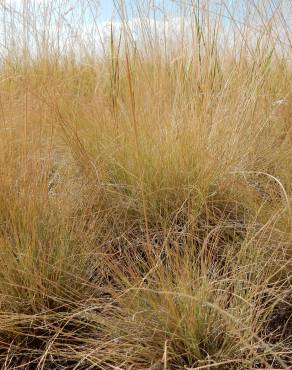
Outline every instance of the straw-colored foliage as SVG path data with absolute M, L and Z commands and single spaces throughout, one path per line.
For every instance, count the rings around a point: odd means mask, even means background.
M 290 369 L 292 353 L 291 291 L 292 203 L 292 94 L 291 45 L 287 2 L 281 7 L 281 1 L 242 1 L 238 22 L 235 10 L 222 1 L 219 13 L 213 10 L 211 1 L 193 1 L 191 6 L 181 4 L 181 22 L 188 22 L 185 34 L 170 42 L 167 32 L 163 32 L 161 10 L 157 9 L 157 26 L 146 23 L 143 8 L 139 8 L 141 40 L 135 42 L 122 4 L 118 5 L 121 27 L 109 29 L 103 50 L 94 50 L 93 33 L 83 44 L 70 36 L 62 52 L 45 37 L 50 26 L 76 12 L 76 19 L 70 18 L 72 28 L 85 27 L 88 14 L 94 18 L 98 8 L 94 1 L 74 2 L 68 16 L 66 5 L 57 9 L 49 2 L 26 1 L 13 7 L 2 1 L 1 14 L 16 22 L 23 21 L 26 28 L 5 27 L 6 42 L 1 61 L 0 111 L 0 364 L 2 369 L 227 369 Z M 66 32 L 56 27 L 53 39 L 65 44 Z M 257 32 L 248 19 L 256 16 Z M 223 40 L 234 32 L 235 39 Z M 38 32 L 37 24 L 45 26 Z

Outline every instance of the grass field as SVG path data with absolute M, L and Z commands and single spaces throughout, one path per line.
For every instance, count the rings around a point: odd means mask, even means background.
M 178 1 L 179 14 L 167 21 L 160 9 L 150 10 L 151 3 L 137 1 L 138 11 L 134 20 L 130 19 L 122 2 L 116 4 L 119 20 L 107 27 L 107 38 L 100 35 L 94 25 L 100 7 L 96 1 L 1 1 L 0 128 L 0 369 L 105 369 L 141 370 L 204 369 L 291 369 L 292 363 L 292 127 L 291 2 L 278 0 L 225 2 L 201 1 Z M 169 32 L 171 19 L 177 32 L 175 38 Z

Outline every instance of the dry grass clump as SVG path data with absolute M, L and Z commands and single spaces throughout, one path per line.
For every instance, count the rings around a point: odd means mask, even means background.
M 292 143 L 291 46 L 286 3 L 268 1 L 263 4 L 251 1 L 243 2 L 239 13 L 224 3 L 203 2 L 180 3 L 180 30 L 175 41 L 159 10 L 149 10 L 154 22 L 148 22 L 141 2 L 134 22 L 127 20 L 124 3 L 117 6 L 121 23 L 109 26 L 108 39 L 100 38 L 96 29 L 72 40 L 73 31 L 94 24 L 98 8 L 95 2 L 61 3 L 28 1 L 23 6 L 3 3 L 1 9 L 4 21 L 5 54 L 1 63 L 0 124 L 0 362 L 2 369 L 245 369 L 289 369 L 292 362 L 291 290 L 292 204 Z M 103 49 L 97 50 L 98 41 L 104 41 Z M 69 29 L 64 26 L 64 19 L 71 23 Z M 172 19 L 179 31 L 178 19 Z

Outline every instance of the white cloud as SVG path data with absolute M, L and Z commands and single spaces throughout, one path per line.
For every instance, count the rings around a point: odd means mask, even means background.
M 196 34 L 194 20 L 191 16 L 170 16 L 156 20 L 150 17 L 141 17 L 129 19 L 125 24 L 120 21 L 102 22 L 97 17 L 87 14 L 80 23 L 81 14 L 80 8 L 71 7 L 77 0 L 32 0 L 29 2 L 36 5 L 47 4 L 53 6 L 52 11 L 54 15 L 49 23 L 43 23 L 42 6 L 30 9 L 29 18 L 26 28 L 28 34 L 24 36 L 22 23 L 23 19 L 20 11 L 16 23 L 17 14 L 9 14 L 13 18 L 10 22 L 9 17 L 5 18 L 6 26 L 0 24 L 0 45 L 4 43 L 4 36 L 6 39 L 5 43 L 9 47 L 13 44 L 20 47 L 22 43 L 28 42 L 32 55 L 36 54 L 40 45 L 59 52 L 65 52 L 69 49 L 74 50 L 77 54 L 82 52 L 101 53 L 104 47 L 109 50 L 112 30 L 116 44 L 125 29 L 129 31 L 130 39 L 135 42 L 138 47 L 145 49 L 153 39 L 164 47 L 168 48 L 182 46 L 183 41 L 186 48 L 193 52 L 192 47 L 192 37 Z M 236 42 L 237 47 L 244 39 L 252 48 L 258 35 L 265 29 L 258 24 L 250 24 L 248 33 L 240 31 L 247 25 L 222 18 L 218 31 L 218 46 L 226 47 L 231 46 Z M 272 34 L 279 50 L 285 50 L 285 45 L 288 41 L 286 30 L 279 24 L 275 25 Z M 21 0 L 5 0 L 4 4 L 11 4 L 17 9 L 25 3 Z M 216 16 L 211 14 L 210 19 L 211 23 Z M 8 40 L 5 31 L 9 36 Z M 203 30 L 207 33 L 207 29 Z

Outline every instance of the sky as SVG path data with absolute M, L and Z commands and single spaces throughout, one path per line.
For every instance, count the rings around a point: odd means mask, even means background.
M 101 2 L 101 13 L 100 15 L 101 21 L 108 21 L 111 19 L 114 8 L 113 10 L 113 1 L 111 0 L 100 0 Z
M 56 44 L 63 50 L 70 44 L 77 48 L 79 44 L 87 44 L 91 48 L 94 44 L 99 48 L 101 44 L 111 45 L 111 29 L 114 28 L 114 34 L 118 39 L 121 32 L 122 24 L 114 5 L 122 0 L 0 0 L 0 55 L 4 53 L 13 45 L 17 46 L 22 42 L 27 43 L 28 38 L 33 51 L 36 49 L 36 43 L 43 40 L 47 41 L 51 46 Z M 128 27 L 131 31 L 134 39 L 139 43 L 142 39 L 142 23 L 148 27 L 163 40 L 164 36 L 171 41 L 177 39 L 179 43 L 182 35 L 188 38 L 191 34 L 194 24 L 190 17 L 189 12 L 185 13 L 185 9 L 178 4 L 200 4 L 201 14 L 209 14 L 213 18 L 220 15 L 220 38 L 225 45 L 228 39 L 233 40 L 236 35 L 237 42 L 241 37 L 240 27 L 245 24 L 243 8 L 246 3 L 261 5 L 267 2 L 262 0 L 124 0 L 127 10 Z M 260 19 L 254 7 L 247 25 L 256 37 L 258 23 L 263 15 L 260 11 Z M 29 8 L 30 16 L 28 24 L 24 26 L 23 9 L 26 4 L 33 4 Z M 287 33 L 276 29 L 276 38 L 280 37 L 287 44 Z M 141 14 L 142 18 L 137 17 L 137 11 L 133 14 L 131 9 L 144 4 Z M 288 4 L 289 0 L 272 0 L 268 3 L 282 3 L 287 5 L 285 9 L 289 10 Z M 50 4 L 53 17 L 44 16 L 46 12 L 46 4 Z M 155 4 L 155 18 L 153 10 L 149 10 L 149 4 Z M 11 13 L 8 5 L 12 6 L 17 11 Z M 283 12 L 287 22 L 289 19 L 287 12 Z M 203 7 L 204 3 L 209 5 L 208 10 Z M 81 10 L 86 3 L 85 13 Z M 93 5 L 92 12 L 89 4 Z M 78 18 L 82 18 L 81 23 Z M 95 6 L 99 3 L 99 7 Z
M 114 4 L 115 0 L 100 0 L 100 20 L 103 22 L 112 20 L 112 16 L 115 12 L 115 8 Z M 144 4 L 155 3 L 155 7 L 158 8 L 162 8 L 163 6 L 164 10 L 166 10 L 172 13 L 172 15 L 176 16 L 176 9 L 175 11 L 176 6 L 179 1 L 179 0 L 144 0 Z M 124 0 L 124 5 L 125 3 L 127 10 L 128 8 L 128 14 L 129 18 L 132 18 L 131 11 L 131 9 L 135 8 L 138 2 L 137 0 Z M 190 0 L 184 0 L 186 4 L 187 3 L 191 1 Z M 231 0 L 226 0 L 229 1 Z

